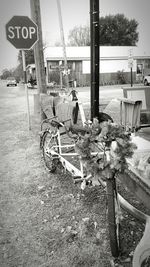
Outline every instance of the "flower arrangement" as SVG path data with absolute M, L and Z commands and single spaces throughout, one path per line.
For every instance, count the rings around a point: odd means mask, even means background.
M 126 158 L 130 158 L 133 154 L 136 147 L 131 141 L 131 133 L 124 128 L 120 125 L 107 121 L 99 123 L 97 119 L 94 119 L 93 122 L 87 122 L 84 128 L 84 133 L 78 135 L 79 137 L 75 145 L 75 150 L 80 156 L 80 158 L 86 171 L 84 180 L 81 185 L 81 188 L 84 189 L 86 185 L 87 181 L 91 181 L 93 185 L 97 185 L 100 181 L 104 180 L 109 179 L 114 176 L 116 172 L 122 172 L 127 166 Z

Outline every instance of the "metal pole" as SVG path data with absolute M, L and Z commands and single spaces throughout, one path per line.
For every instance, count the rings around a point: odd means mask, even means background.
M 131 68 L 131 88 L 133 85 L 133 81 L 132 70 L 132 66 Z
M 90 0 L 90 23 L 91 43 L 91 120 L 93 120 L 93 118 L 99 118 L 99 0 Z
M 67 91 L 69 91 L 69 85 L 68 76 L 68 72 L 67 57 L 66 51 L 65 40 L 64 35 L 63 24 L 61 10 L 60 1 L 58 0 L 57 1 L 58 15 L 59 19 L 60 31 L 62 44 L 63 48 L 64 62 L 64 67 L 66 71 L 66 83 Z
M 27 78 L 26 69 L 25 54 L 24 50 L 22 50 L 22 57 L 23 67 L 24 77 L 25 91 L 26 95 L 27 109 L 28 126 L 28 129 L 31 130 L 30 116 L 29 101 L 28 91 L 27 84 Z

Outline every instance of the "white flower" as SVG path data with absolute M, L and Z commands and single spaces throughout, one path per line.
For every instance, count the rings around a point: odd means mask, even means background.
M 83 182 L 81 184 L 81 189 L 84 190 L 86 186 L 86 181 L 84 179 Z

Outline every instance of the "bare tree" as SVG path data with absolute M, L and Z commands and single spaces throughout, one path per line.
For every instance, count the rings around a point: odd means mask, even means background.
M 68 45 L 73 46 L 89 46 L 90 44 L 90 29 L 88 25 L 84 25 L 86 26 L 76 26 L 71 30 L 70 31 L 68 37 L 69 42 Z
M 139 35 L 137 28 L 138 28 L 138 22 L 134 19 L 129 20 L 129 19 L 124 16 L 124 14 L 118 14 L 114 15 L 109 15 L 104 17 L 100 17 L 100 30 L 99 34 L 100 36 L 99 41 L 100 39 L 100 45 L 123 46 L 134 46 L 137 44 Z M 87 25 L 83 26 L 77 26 L 70 30 L 68 37 L 69 42 L 68 44 L 72 46 L 89 46 L 90 44 L 90 27 Z

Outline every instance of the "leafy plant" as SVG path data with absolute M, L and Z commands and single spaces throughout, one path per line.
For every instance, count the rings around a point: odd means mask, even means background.
M 138 29 L 138 22 L 134 19 L 129 20 L 128 18 L 123 15 L 125 14 L 117 14 L 115 15 L 108 15 L 104 17 L 103 16 L 99 18 L 99 37 L 100 35 L 99 41 L 101 46 L 134 46 L 137 44 L 139 36 Z M 90 25 L 84 25 L 82 26 L 76 26 L 72 29 L 70 31 L 68 37 L 69 42 L 68 45 L 73 46 L 89 46 L 90 44 Z
M 100 17 L 100 45 L 120 46 L 134 46 L 137 44 L 138 40 L 138 35 L 139 35 L 137 30 L 138 24 L 138 22 L 134 19 L 129 20 L 128 18 L 123 15 L 125 14 L 117 14 L 115 15 L 108 15 L 104 17 Z
M 112 178 L 116 172 L 123 172 L 127 165 L 126 158 L 131 158 L 136 147 L 131 141 L 131 137 L 130 132 L 120 125 L 110 122 L 106 122 L 99 123 L 97 119 L 94 119 L 93 123 L 88 122 L 84 128 L 84 135 L 79 134 L 79 137 L 75 145 L 75 149 L 80 156 L 81 160 L 86 171 L 86 176 L 81 186 L 82 189 L 84 189 L 86 185 L 87 180 L 91 180 L 93 185 L 97 185 L 101 179 L 103 180 Z
M 120 71 L 118 71 L 117 74 L 117 79 L 120 85 L 121 84 L 125 84 L 126 82 L 125 73 L 124 75 L 124 70 Z

